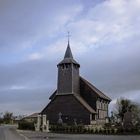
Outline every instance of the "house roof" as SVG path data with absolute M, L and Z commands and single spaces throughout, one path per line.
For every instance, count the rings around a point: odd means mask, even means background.
M 88 86 L 101 98 L 105 99 L 109 101 L 111 101 L 111 99 L 103 93 L 89 82 L 83 78 L 81 76 L 80 79 L 81 80 Z
M 36 118 L 37 117 L 39 113 L 34 113 L 30 115 L 25 117 L 26 118 Z

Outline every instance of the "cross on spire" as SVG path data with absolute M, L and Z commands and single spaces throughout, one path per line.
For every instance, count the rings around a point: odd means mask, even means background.
M 64 58 L 73 58 L 72 53 L 70 47 L 69 40 L 70 34 L 68 30 L 67 34 L 68 33 L 67 35 L 68 39 L 68 43 L 67 47 Z
M 70 31 L 66 32 L 69 33 L 67 35 L 68 39 L 68 43 L 69 43 L 69 39 L 71 36 L 69 32 Z

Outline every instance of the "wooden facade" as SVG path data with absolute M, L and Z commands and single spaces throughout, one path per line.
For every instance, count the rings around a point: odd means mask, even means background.
M 49 121 L 50 119 L 50 124 L 57 124 L 59 119 L 59 115 L 60 111 L 62 113 L 62 117 L 63 123 L 72 124 L 74 124 L 76 120 L 76 123 L 89 124 L 90 122 L 90 113 L 91 115 L 90 111 L 87 110 L 81 103 L 78 99 L 71 94 L 67 95 L 65 95 L 55 96 L 55 97 L 42 112 L 43 114 L 47 114 L 47 117 Z
M 73 125 L 74 124 L 83 124 L 87 125 L 92 124 L 93 121 L 97 123 L 104 123 L 106 118 L 107 116 L 108 118 L 108 106 L 111 100 L 111 99 L 104 94 L 90 83 L 79 75 L 79 70 L 80 66 L 73 58 L 70 47 L 68 41 L 68 44 L 66 52 L 63 60 L 57 65 L 58 69 L 58 74 L 57 89 L 50 97 L 50 103 L 42 110 L 41 115 L 46 114 L 47 118 L 50 122 L 50 124 L 58 124 L 60 119 L 62 123 L 67 124 Z

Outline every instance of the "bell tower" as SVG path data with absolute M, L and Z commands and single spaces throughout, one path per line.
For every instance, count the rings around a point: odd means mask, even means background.
M 68 39 L 68 43 L 64 58 L 57 66 L 58 68 L 58 73 L 57 90 L 57 95 L 74 94 L 78 94 L 79 92 L 79 86 L 80 88 L 79 81 L 79 70 L 80 66 L 73 58 L 73 57 L 70 46 L 69 41 Z

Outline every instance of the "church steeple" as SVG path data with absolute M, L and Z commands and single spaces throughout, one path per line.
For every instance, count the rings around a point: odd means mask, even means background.
M 64 57 L 64 59 L 57 65 L 58 69 L 58 80 L 57 93 L 58 95 L 67 94 L 78 94 L 79 92 L 79 69 L 80 65 L 74 60 L 71 50 L 69 40 L 68 41 L 67 47 Z
M 65 54 L 64 59 L 67 58 L 72 58 L 73 60 L 73 57 L 70 46 L 69 41 L 68 39 L 68 43 L 67 48 Z
M 71 63 L 76 64 L 79 68 L 80 66 L 81 65 L 74 60 L 70 46 L 69 39 L 68 41 L 67 48 L 65 53 L 64 58 L 57 66 L 64 64 L 69 64 Z

